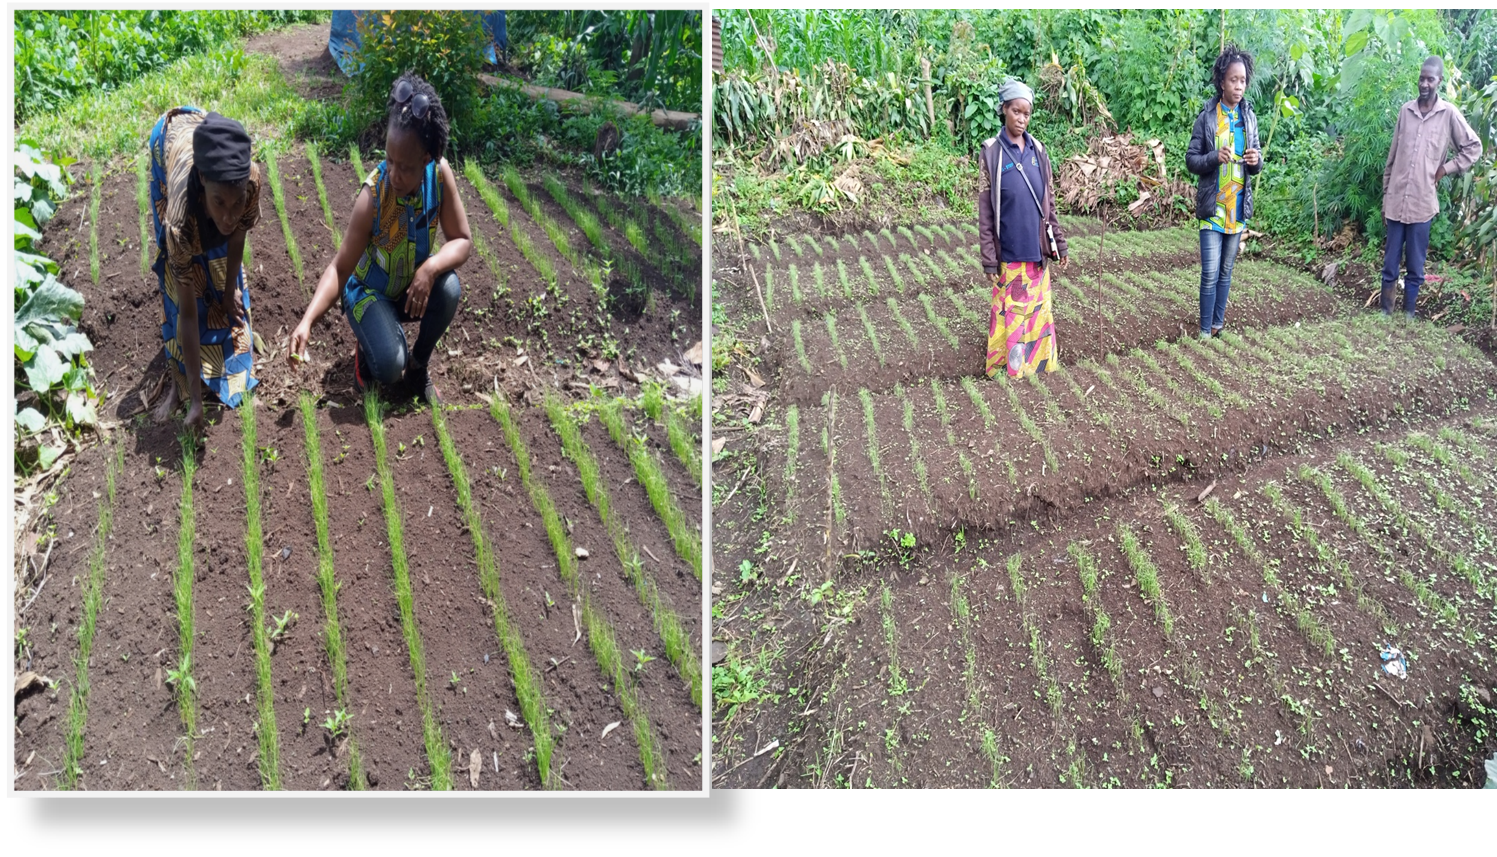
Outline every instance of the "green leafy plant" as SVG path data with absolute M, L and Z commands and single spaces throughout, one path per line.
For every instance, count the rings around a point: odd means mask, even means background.
M 329 717 L 325 719 L 321 726 L 328 731 L 330 737 L 336 740 L 347 735 L 350 729 L 352 719 L 345 709 L 339 708 L 332 712 Z

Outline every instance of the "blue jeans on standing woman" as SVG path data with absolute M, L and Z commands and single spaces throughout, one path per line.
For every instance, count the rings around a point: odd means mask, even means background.
M 1203 228 L 1200 232 L 1200 252 L 1202 263 L 1200 287 L 1200 333 L 1208 336 L 1223 327 L 1233 268 L 1240 243 L 1241 233 L 1231 235 Z
M 1384 264 L 1381 281 L 1381 310 L 1386 315 L 1391 315 L 1394 306 L 1396 281 L 1398 277 L 1401 255 L 1406 265 L 1404 310 L 1407 317 L 1414 318 L 1418 291 L 1425 278 L 1424 272 L 1433 218 L 1421 223 L 1404 223 L 1385 219 L 1387 235 Z
M 439 339 L 447 329 L 455 314 L 461 294 L 461 287 L 455 272 L 446 271 L 435 278 L 420 324 L 418 336 L 414 346 L 409 347 L 401 323 L 417 321 L 405 311 L 406 294 L 394 299 L 380 297 L 365 306 L 361 320 L 355 319 L 350 305 L 344 301 L 345 314 L 355 335 L 368 374 L 372 380 L 387 387 L 394 385 L 405 377 L 408 368 L 415 370 L 417 379 L 423 382 L 430 358 Z

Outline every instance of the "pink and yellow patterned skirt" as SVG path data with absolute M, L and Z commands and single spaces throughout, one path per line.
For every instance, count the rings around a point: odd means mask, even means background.
M 986 367 L 986 374 L 992 378 L 1005 363 L 1009 377 L 1019 379 L 1040 371 L 1051 372 L 1058 367 L 1058 350 L 1055 338 L 1048 267 L 1036 262 L 1003 263 L 993 282 Z

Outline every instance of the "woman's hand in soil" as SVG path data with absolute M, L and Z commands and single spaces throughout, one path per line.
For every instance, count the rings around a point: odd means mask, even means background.
M 429 264 L 424 264 L 416 270 L 412 282 L 407 290 L 406 311 L 411 317 L 418 319 L 422 317 L 433 285 L 434 277 L 433 271 Z
M 304 357 L 310 337 L 310 323 L 304 319 L 297 327 L 292 334 L 286 360 L 295 367 Z
M 1217 151 L 1218 160 L 1220 164 L 1227 164 L 1232 162 L 1234 157 L 1234 153 L 1231 146 L 1222 146 Z

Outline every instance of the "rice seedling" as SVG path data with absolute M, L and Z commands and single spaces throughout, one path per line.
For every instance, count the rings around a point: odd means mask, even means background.
M 149 278 L 151 259 L 150 249 L 153 242 L 150 212 L 150 156 L 148 152 L 143 152 L 136 159 L 137 196 L 140 239 L 140 259 L 141 275 L 143 279 Z
M 854 300 L 853 294 L 848 273 L 843 260 L 839 258 L 836 263 L 837 267 L 839 281 L 842 287 L 845 298 L 850 301 Z
M 845 371 L 848 367 L 848 359 L 842 347 L 837 333 L 835 312 L 829 312 L 824 316 L 824 321 L 828 334 L 833 355 L 839 364 Z
M 943 249 L 936 250 L 936 255 L 945 267 L 945 273 L 949 276 L 954 277 L 962 275 L 966 268 L 960 263 L 953 259 L 947 250 Z
M 1156 344 L 1156 348 L 1171 355 L 1179 366 L 1199 385 L 1211 391 L 1213 395 L 1235 408 L 1244 409 L 1249 408 L 1249 403 L 1235 392 L 1226 390 L 1219 381 L 1201 372 L 1187 353 L 1188 345 L 1183 349 L 1176 345 L 1161 342 Z M 1200 349 L 1199 342 L 1187 339 L 1186 342 L 1193 342 L 1196 349 Z
M 1203 409 L 1214 419 L 1221 419 L 1224 415 L 1222 408 L 1213 402 L 1206 401 L 1191 391 L 1187 390 L 1165 370 L 1151 353 L 1136 348 L 1129 354 L 1141 363 L 1177 397 L 1190 406 Z M 1169 343 L 1160 342 L 1161 350 L 1168 351 L 1171 347 Z
M 1449 450 L 1427 435 L 1420 432 L 1412 432 L 1406 438 L 1407 442 L 1450 470 L 1454 472 L 1464 481 L 1471 485 L 1480 487 L 1481 483 L 1470 469 Z
M 824 298 L 829 297 L 830 294 L 825 281 L 825 272 L 820 262 L 813 263 L 812 272 L 814 285 L 816 294 Z
M 886 581 L 882 586 L 880 598 L 881 622 L 889 657 L 889 672 L 888 695 L 893 696 L 900 696 L 910 692 L 910 687 L 899 665 L 898 646 L 898 630 L 892 609 L 892 593 Z
M 951 413 L 945 395 L 944 389 L 938 379 L 931 378 L 930 384 L 938 415 L 950 448 L 957 453 L 960 468 L 968 483 L 968 495 L 974 500 L 978 500 L 978 488 L 973 464 L 964 451 L 958 447 L 951 423 Z
M 350 163 L 355 173 L 356 182 L 361 183 L 368 177 L 368 172 L 365 168 L 361 158 L 361 153 L 358 147 L 357 143 L 350 143 L 349 150 Z
M 1106 429 L 1112 434 L 1116 433 L 1111 416 L 1097 406 L 1089 394 L 1090 390 L 1083 390 L 1074 374 L 1062 365 L 1056 372 L 1065 382 L 1075 398 L 1087 412 L 1093 424 Z
M 565 187 L 554 174 L 547 174 L 543 179 L 543 187 L 552 198 L 569 216 L 588 240 L 604 258 L 611 258 L 613 251 L 603 234 L 602 227 L 594 214 L 570 196 Z
M 372 390 L 364 396 L 365 418 L 370 428 L 375 454 L 376 469 L 392 562 L 393 579 L 402 633 L 414 679 L 417 700 L 422 720 L 422 734 L 433 790 L 444 791 L 452 788 L 450 751 L 437 722 L 430 697 L 423 643 L 419 632 L 403 534 L 403 526 L 388 458 L 385 432 L 379 400 Z
M 828 458 L 828 491 L 831 507 L 836 521 L 839 525 L 845 521 L 847 514 L 836 471 L 836 447 L 830 441 L 830 429 L 835 423 L 837 395 L 834 389 L 823 398 L 828 413 L 826 425 L 821 430 L 820 438 L 823 454 Z
M 497 283 L 496 294 L 501 296 L 507 294 L 509 290 L 506 284 L 507 277 L 487 239 L 480 230 L 471 230 L 473 247 L 492 275 Z
M 915 260 L 907 253 L 901 253 L 899 256 L 900 261 L 906 266 L 917 287 L 924 287 L 930 280 L 929 272 L 925 269 L 916 264 Z
M 788 244 L 789 244 L 796 257 L 801 257 L 805 254 L 795 236 L 794 234 L 785 236 Z
M 932 497 L 928 476 L 928 471 L 921 452 L 918 438 L 914 426 L 914 410 L 913 405 L 902 385 L 896 384 L 896 395 L 900 398 L 903 408 L 903 426 L 909 439 L 911 454 L 911 460 L 916 473 L 918 485 L 928 504 Z
M 1284 587 L 1275 570 L 1276 562 L 1271 562 L 1263 556 L 1249 533 L 1244 529 L 1231 512 L 1215 496 L 1207 499 L 1207 509 L 1217 521 L 1232 537 L 1242 551 L 1261 571 L 1265 584 L 1275 591 L 1289 613 L 1294 616 L 1297 628 L 1314 647 L 1321 648 L 1328 658 L 1335 653 L 1336 642 L 1333 636 L 1299 600 L 1295 594 Z
M 1031 664 L 1044 690 L 1046 701 L 1054 718 L 1058 720 L 1062 717 L 1064 702 L 1059 686 L 1049 669 L 1048 662 L 1036 622 L 1027 604 L 1027 588 L 1021 573 L 1022 556 L 1016 553 L 1009 558 L 1006 565 L 1012 590 L 1019 608 L 1031 655 Z
M 769 242 L 769 246 L 777 262 L 778 261 L 782 261 L 781 251 L 777 242 L 772 239 Z
M 918 337 L 910 323 L 903 314 L 894 298 L 890 295 L 886 300 L 890 313 L 912 346 L 918 347 L 919 343 Z
M 702 483 L 701 444 L 696 436 L 692 434 L 685 420 L 677 414 L 673 408 L 666 408 L 665 413 L 665 423 L 668 443 L 676 456 L 691 474 L 700 487 Z M 700 395 L 696 399 L 700 408 Z
M 925 265 L 931 277 L 937 282 L 945 281 L 946 274 L 938 263 L 935 258 L 928 254 L 917 254 L 916 258 Z
M 1276 700 L 1290 718 L 1298 723 L 1301 734 L 1307 739 L 1311 739 L 1314 720 L 1306 701 L 1299 700 L 1279 673 L 1275 665 L 1278 660 L 1277 655 L 1263 645 L 1255 611 L 1232 605 L 1229 614 L 1234 625 L 1245 628 L 1248 632 L 1249 650 L 1252 655 L 1249 666 L 1255 663 L 1262 665 L 1276 696 Z
M 799 281 L 798 269 L 794 264 L 790 264 L 788 272 L 793 302 L 798 305 L 803 303 L 804 298 Z
M 852 250 L 860 250 L 858 243 L 856 233 L 848 232 L 842 236 L 842 240 L 848 244 Z
M 878 235 L 888 241 L 891 249 L 897 249 L 896 241 L 892 232 L 889 227 L 884 227 L 879 231 Z M 875 243 L 875 249 L 877 249 L 876 241 Z
M 1146 377 L 1143 370 L 1136 366 L 1124 368 L 1114 353 L 1108 353 L 1106 361 L 1121 373 L 1131 384 L 1133 389 L 1138 393 L 1157 411 L 1171 416 L 1180 421 L 1182 425 L 1189 427 L 1190 421 L 1188 414 L 1182 409 L 1173 409 Z M 1136 356 L 1142 352 L 1135 348 L 1131 356 Z
M 100 199 L 103 177 L 103 164 L 96 160 L 90 168 L 91 185 L 89 207 L 89 247 L 90 277 L 93 284 L 97 286 L 99 282 L 100 272 L 100 260 L 98 246 L 98 226 Z
M 189 790 L 195 788 L 195 775 L 192 766 L 197 730 L 196 686 L 192 671 L 195 634 L 194 625 L 193 584 L 195 578 L 194 547 L 195 521 L 192 482 L 197 468 L 195 441 L 185 437 L 179 439 L 182 450 L 182 474 L 183 484 L 179 508 L 178 559 L 173 581 L 173 593 L 178 625 L 178 661 L 175 669 L 169 668 L 167 677 L 177 701 L 179 715 L 185 728 L 185 749 L 184 762 Z
M 892 510 L 892 499 L 887 477 L 881 463 L 876 431 L 873 400 L 870 392 L 866 387 L 859 390 L 859 397 L 862 405 L 867 443 L 866 449 L 871 466 L 879 481 L 880 491 L 885 518 Z
M 582 437 L 577 423 L 555 396 L 548 396 L 543 407 L 568 456 L 576 465 L 586 495 L 608 531 L 625 574 L 650 617 L 655 631 L 663 646 L 668 660 L 685 683 L 693 701 L 699 708 L 702 704 L 702 685 L 701 666 L 679 616 L 664 602 L 654 581 L 644 567 L 638 552 L 632 544 L 625 524 L 613 511 L 609 495 L 596 460 Z
M 1026 377 L 1031 390 L 1035 392 L 1041 399 L 1048 423 L 1052 426 L 1064 429 L 1067 420 L 1047 385 L 1040 381 L 1038 374 L 1032 374 Z
M 558 284 L 557 275 L 553 264 L 550 259 L 536 249 L 528 234 L 521 227 L 518 219 L 510 221 L 510 237 L 523 256 L 529 262 L 549 288 L 555 289 Z
M 1042 468 L 1042 476 L 1046 468 L 1051 472 L 1057 472 L 1059 468 L 1058 460 L 1048 439 L 1027 413 L 1019 399 L 1016 386 L 1010 382 L 1005 372 L 999 372 L 995 377 L 1007 394 L 1011 408 L 1021 426 L 1042 449 L 1045 461 L 1045 468 Z
M 766 266 L 764 273 L 764 294 L 766 307 L 772 313 L 775 308 L 775 292 L 774 269 Z
M 1208 556 L 1203 542 L 1194 524 L 1180 512 L 1178 506 L 1167 504 L 1164 508 L 1165 517 L 1169 525 L 1184 543 L 1184 552 L 1190 567 L 1198 573 L 1204 585 L 1210 585 L 1211 578 L 1208 566 Z
M 807 375 L 814 375 L 813 369 L 808 359 L 802 335 L 802 325 L 800 319 L 792 319 L 792 337 L 799 362 L 802 368 Z
M 338 230 L 322 177 L 318 145 L 314 141 L 307 144 L 305 149 L 316 187 L 320 206 L 323 212 L 325 221 L 331 235 L 334 249 L 341 248 L 342 233 Z
M 970 376 L 964 376 L 960 383 L 981 415 L 986 429 L 990 432 L 996 427 L 996 419 L 986 401 L 982 396 Z
M 895 288 L 897 292 L 903 294 L 905 290 L 905 286 L 903 278 L 891 257 L 886 255 L 881 257 L 885 264 Z
M 589 646 L 604 677 L 612 681 L 614 693 L 632 728 L 648 784 L 657 789 L 668 787 L 664 751 L 652 726 L 624 660 L 613 630 L 593 605 L 590 591 L 578 573 L 576 556 L 566 527 L 547 491 L 533 476 L 528 450 L 503 394 L 490 399 L 490 414 L 501 426 L 524 486 L 533 506 L 541 516 L 562 579 L 574 601 L 580 605 L 581 624 L 585 627 Z
M 878 250 L 878 238 L 876 234 L 868 230 L 861 231 L 861 235 L 869 244 L 873 250 Z
M 954 351 L 960 351 L 960 343 L 957 337 L 949 328 L 947 320 L 936 313 L 931 297 L 928 293 L 922 293 L 917 296 L 925 311 L 927 319 L 938 331 L 948 343 Z
M 865 257 L 860 255 L 859 258 L 859 267 L 864 276 L 867 286 L 867 292 L 870 297 L 877 297 L 880 291 L 872 266 Z
M 886 361 L 877 332 L 867 313 L 866 306 L 858 303 L 857 310 L 864 330 L 875 357 L 881 367 L 886 365 Z
M 88 572 L 83 584 L 82 613 L 77 632 L 79 652 L 75 660 L 73 686 L 69 697 L 63 760 L 57 785 L 60 790 L 75 790 L 83 773 L 84 739 L 88 713 L 88 698 L 91 687 L 89 670 L 97 626 L 97 618 L 104 601 L 103 589 L 107 541 L 114 522 L 116 498 L 116 483 L 124 465 L 124 446 L 117 443 L 107 462 L 105 474 L 106 489 L 98 505 L 99 516 L 88 564 Z
M 808 234 L 802 236 L 803 241 L 808 245 L 817 256 L 823 256 L 824 252 L 821 246 L 816 240 L 814 236 Z
M 923 236 L 934 246 L 935 241 L 935 236 L 931 229 L 923 225 L 914 225 L 914 230 Z M 912 238 L 912 244 L 914 243 Z
M 267 177 L 272 191 L 273 201 L 282 229 L 287 252 L 305 296 L 310 296 L 305 283 L 302 259 L 294 234 L 290 226 L 286 210 L 283 190 L 275 154 L 267 148 L 264 153 L 267 169 Z
M 475 188 L 479 195 L 494 217 L 502 226 L 508 228 L 510 224 L 510 218 L 507 204 L 494 186 L 484 174 L 476 159 L 467 159 L 464 165 L 464 175 Z
M 912 247 L 917 247 L 918 245 L 913 233 L 907 226 L 902 225 L 897 228 L 897 232 L 908 240 Z
M 1166 637 L 1172 637 L 1174 625 L 1172 614 L 1159 582 L 1159 571 L 1131 528 L 1119 525 L 1118 532 L 1124 553 L 1139 585 L 1141 593 L 1154 609 L 1156 619 L 1160 624 Z
M 963 301 L 959 295 L 951 288 L 947 288 L 944 293 L 961 318 L 965 319 L 974 326 L 981 326 L 985 320 L 981 314 Z
M 334 693 L 340 709 L 351 710 L 347 671 L 347 660 L 340 621 L 338 617 L 336 596 L 341 584 L 337 581 L 328 521 L 328 507 L 319 434 L 316 422 L 315 395 L 303 390 L 299 403 L 303 423 L 308 465 L 307 473 L 317 540 L 317 580 L 324 613 L 324 622 L 322 638 L 332 672 Z M 366 787 L 360 750 L 355 738 L 351 733 L 346 741 L 350 764 L 350 789 L 361 790 Z
M 239 408 L 243 457 L 243 481 L 246 497 L 246 543 L 249 584 L 252 642 L 255 657 L 257 733 L 259 752 L 259 771 L 263 787 L 268 790 L 280 790 L 279 742 L 275 716 L 274 689 L 267 636 L 264 598 L 266 590 L 263 574 L 263 547 L 259 464 L 256 459 L 257 443 L 253 394 L 248 394 Z
M 1095 558 L 1077 542 L 1068 543 L 1067 551 L 1077 565 L 1079 575 L 1083 585 L 1083 604 L 1091 611 L 1093 620 L 1089 638 L 1108 674 L 1112 679 L 1121 699 L 1126 700 L 1127 696 L 1124 684 L 1122 662 L 1116 651 L 1110 634 L 1111 620 L 1105 609 L 1097 592 L 1099 572 Z
M 701 580 L 702 570 L 701 539 L 699 530 L 691 526 L 671 494 L 659 464 L 642 441 L 629 431 L 618 399 L 596 410 L 601 421 L 616 444 L 628 454 L 637 480 L 644 489 L 656 513 L 666 526 L 678 555 L 687 563 L 697 580 Z

